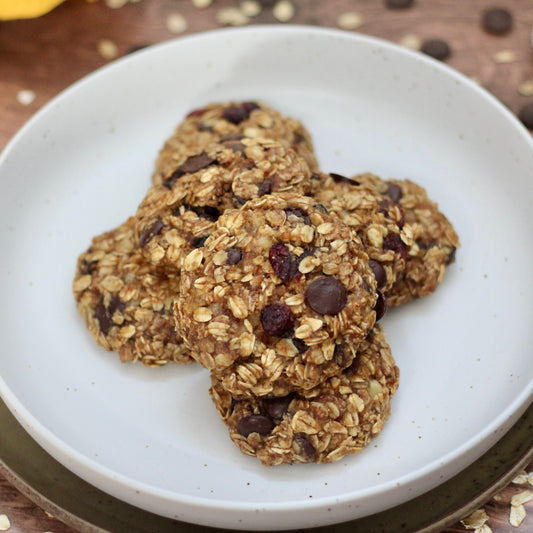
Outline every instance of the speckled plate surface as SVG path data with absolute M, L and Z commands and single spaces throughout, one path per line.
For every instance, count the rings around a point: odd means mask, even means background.
M 137 533 L 172 533 L 196 533 L 223 530 L 179 522 L 153 514 L 127 504 L 100 491 L 77 477 L 46 453 L 22 428 L 0 400 L 0 425 L 3 435 L 0 441 L 0 471 L 27 496 L 53 515 L 82 533 L 122 532 Z M 435 533 L 463 518 L 478 508 L 494 494 L 509 483 L 514 476 L 533 456 L 533 407 L 530 407 L 511 429 L 483 456 L 459 474 L 426 494 L 386 511 L 353 521 L 320 528 L 325 533 L 397 533 Z
M 359 518 L 399 505 L 442 484 L 482 456 L 515 424 L 533 397 L 533 368 L 531 364 L 533 281 L 530 272 L 531 211 L 533 200 L 533 143 L 529 134 L 499 102 L 462 75 L 422 55 L 379 40 L 338 31 L 303 27 L 247 27 L 196 35 L 144 50 L 98 71 L 54 99 L 19 132 L 0 157 L 0 246 L 6 252 L 0 265 L 2 351 L 0 355 L 0 395 L 26 431 L 59 462 L 87 482 L 121 500 L 167 518 L 219 527 L 277 529 L 322 526 Z M 156 153 L 177 122 L 192 108 L 227 99 L 259 99 L 304 122 L 313 136 L 321 168 L 347 175 L 370 170 L 384 177 L 410 178 L 424 186 L 453 222 L 463 242 L 456 260 L 436 294 L 389 313 L 382 322 L 401 372 L 400 388 L 393 401 L 391 418 L 378 438 L 362 453 L 329 465 L 299 465 L 267 469 L 234 448 L 208 397 L 208 373 L 196 366 L 148 369 L 139 365 L 121 365 L 117 357 L 97 347 L 76 311 L 70 288 L 76 259 L 95 235 L 119 224 L 134 212 L 148 186 Z

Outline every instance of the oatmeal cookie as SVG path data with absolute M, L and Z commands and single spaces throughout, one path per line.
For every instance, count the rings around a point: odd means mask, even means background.
M 311 389 L 297 391 L 282 397 L 272 397 L 236 399 L 224 388 L 216 376 L 212 375 L 211 397 L 222 419 L 228 427 L 231 438 L 243 453 L 257 457 L 264 465 L 271 466 L 289 463 L 327 463 L 337 461 L 347 455 L 359 452 L 380 432 L 391 411 L 391 398 L 397 389 L 399 381 L 399 371 L 391 354 L 390 348 L 380 327 L 376 326 L 368 336 L 359 346 L 356 357 L 350 366 L 338 375 Z
M 154 184 L 161 183 L 164 178 L 185 162 L 187 158 L 203 151 L 211 144 L 228 140 L 239 141 L 245 138 L 267 138 L 279 141 L 287 148 L 292 148 L 304 159 L 313 172 L 319 168 L 314 154 L 311 137 L 303 125 L 297 120 L 283 116 L 263 103 L 251 102 L 229 102 L 221 104 L 213 104 L 191 111 L 182 123 L 177 126 L 173 134 L 165 143 L 158 156 L 153 177 Z
M 147 366 L 160 366 L 168 362 L 187 363 L 192 361 L 188 351 L 174 327 L 172 304 L 178 292 L 179 279 L 158 270 L 144 260 L 140 253 L 135 235 L 135 221 L 133 216 L 117 228 L 94 238 L 88 250 L 79 256 L 73 287 L 78 309 L 85 320 L 91 334 L 99 344 L 108 350 L 117 351 L 122 362 L 139 360 Z
M 370 258 L 370 264 L 375 276 L 379 289 L 386 293 L 391 289 L 401 272 L 405 270 L 407 257 L 413 241 L 411 226 L 405 223 L 403 212 L 399 205 L 388 196 L 386 190 L 383 195 L 377 195 L 374 186 L 368 186 L 367 181 L 358 181 L 358 177 L 351 179 L 335 173 L 325 174 L 320 172 L 318 181 L 314 181 L 314 198 L 330 211 L 340 217 L 343 222 L 355 230 L 363 243 Z
M 385 292 L 388 305 L 395 306 L 408 302 L 413 299 L 426 296 L 434 292 L 443 279 L 447 267 L 454 262 L 456 249 L 460 246 L 459 238 L 452 225 L 436 204 L 429 199 L 424 188 L 409 180 L 383 180 L 372 174 L 365 174 L 353 177 L 365 186 L 373 188 L 380 201 L 394 202 L 400 207 L 404 215 L 405 224 L 410 226 L 412 234 L 412 244 L 408 252 L 405 270 L 400 272 L 394 285 Z
M 382 310 L 368 256 L 356 234 L 336 217 L 328 214 L 311 198 L 292 193 L 280 193 L 251 200 L 238 210 L 229 210 L 219 218 L 204 247 L 194 250 L 185 258 L 181 274 L 180 297 L 176 302 L 177 328 L 190 347 L 192 356 L 205 367 L 215 372 L 223 385 L 235 397 L 242 395 L 284 395 L 297 388 L 311 388 L 351 364 L 358 344 L 364 339 Z
M 232 140 L 210 145 L 202 152 L 189 157 L 185 162 L 164 179 L 162 183 L 151 187 L 137 210 L 137 231 L 141 250 L 145 258 L 155 265 L 178 269 L 184 256 L 194 248 L 201 246 L 212 229 L 213 224 L 226 209 L 238 207 L 250 199 L 277 191 L 292 191 L 307 195 L 310 189 L 310 171 L 305 161 L 291 149 L 272 139 L 258 139 L 244 138 L 238 141 Z

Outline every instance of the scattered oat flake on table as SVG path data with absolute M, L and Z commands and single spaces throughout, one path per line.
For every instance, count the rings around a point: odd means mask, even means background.
M 118 47 L 114 42 L 109 39 L 101 39 L 97 45 L 97 49 L 100 55 L 106 59 L 110 60 L 116 58 L 119 54 Z
M 199 9 L 204 9 L 210 6 L 213 2 L 213 0 L 192 0 L 192 2 L 193 6 Z
M 506 49 L 496 52 L 493 56 L 493 58 L 496 63 L 511 63 L 515 61 L 516 61 L 516 55 L 513 50 Z
M 166 18 L 166 26 L 169 31 L 176 34 L 184 32 L 188 26 L 186 19 L 179 13 L 175 12 L 170 14 Z
M 418 36 L 414 34 L 405 34 L 400 40 L 398 44 L 412 50 L 420 50 L 422 45 L 422 39 Z
M 523 96 L 533 96 L 533 79 L 531 79 L 523 82 L 519 84 L 518 89 L 519 94 Z
M 514 495 L 511 499 L 511 504 L 512 506 L 516 506 L 521 505 L 530 501 L 533 499 L 533 492 L 532 492 L 528 490 L 526 490 Z
M 527 514 L 523 505 L 518 505 L 516 506 L 511 506 L 509 520 L 510 524 L 514 527 L 519 527 Z
M 226 8 L 222 8 L 217 12 L 216 19 L 219 24 L 224 25 L 241 26 L 246 24 L 249 22 L 249 18 L 241 12 L 238 8 L 232 7 L 228 7 Z
M 346 12 L 339 15 L 336 21 L 338 27 L 345 30 L 353 30 L 361 26 L 364 22 L 364 17 L 360 13 L 356 12 Z
M 260 2 L 253 0 L 243 0 L 240 5 L 240 9 L 241 13 L 248 17 L 254 17 L 260 14 L 262 8 Z
M 475 511 L 467 517 L 465 519 L 461 520 L 461 524 L 467 529 L 478 529 L 482 527 L 487 522 L 489 518 L 485 510 L 482 508 Z
M 35 94 L 34 92 L 30 90 L 24 89 L 25 90 L 20 90 L 17 94 L 17 100 L 20 104 L 24 105 L 28 105 L 32 103 L 33 102 L 35 98 Z
M 0 531 L 7 531 L 10 529 L 11 525 L 11 524 L 7 515 L 3 514 L 0 514 Z
M 113 9 L 118 9 L 125 6 L 128 2 L 128 0 L 105 0 L 105 5 L 110 8 Z
M 286 0 L 279 0 L 274 6 L 272 11 L 274 16 L 278 21 L 282 22 L 286 22 L 293 18 L 295 11 L 294 5 L 290 1 Z

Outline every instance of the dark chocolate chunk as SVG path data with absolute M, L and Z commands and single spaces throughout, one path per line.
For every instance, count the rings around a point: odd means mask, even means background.
M 203 246 L 204 246 L 205 242 L 209 236 L 209 234 L 206 234 L 208 235 L 195 237 L 190 240 L 190 246 L 193 248 L 199 248 Z
M 206 152 L 202 152 L 202 153 L 188 157 L 186 161 L 178 169 L 183 173 L 193 173 L 198 171 L 209 166 L 214 163 L 216 159 L 210 157 Z
M 383 250 L 391 250 L 399 254 L 403 259 L 407 259 L 408 251 L 407 245 L 403 242 L 399 234 L 388 234 L 383 241 Z
M 192 206 L 184 205 L 185 209 L 192 211 L 197 214 L 201 218 L 203 218 L 214 222 L 219 218 L 221 214 L 219 210 L 215 207 L 209 206 Z
M 239 263 L 243 258 L 244 256 L 244 252 L 242 248 L 236 247 L 232 247 L 234 248 L 229 249 L 227 253 L 227 257 L 226 264 L 231 265 L 235 265 Z
M 268 178 L 267 178 L 259 185 L 258 190 L 258 196 L 260 197 L 269 194 L 271 194 L 273 187 L 274 184 L 272 179 Z
M 294 441 L 298 446 L 302 455 L 312 462 L 316 460 L 316 449 L 310 441 L 307 435 L 303 433 L 297 433 L 294 437 Z
M 95 260 L 91 261 L 87 261 L 86 259 L 83 259 L 80 264 L 80 274 L 84 275 L 89 274 L 93 274 L 93 273 L 96 268 L 99 262 Z
M 224 119 L 233 124 L 237 125 L 249 118 L 250 114 L 254 109 L 258 109 L 260 107 L 258 105 L 252 102 L 248 102 L 240 105 L 229 106 L 225 108 L 222 115 Z
M 108 312 L 110 317 L 112 317 L 116 311 L 120 312 L 121 314 L 125 310 L 126 304 L 126 303 L 121 301 L 118 295 L 114 294 L 111 298 L 110 302 L 107 309 Z
M 348 375 L 353 375 L 358 371 L 360 364 L 360 358 L 356 356 L 352 361 L 350 365 L 343 370 L 343 374 Z
M 442 39 L 435 38 L 433 39 L 429 39 L 423 42 L 421 47 L 421 51 L 425 54 L 433 58 L 438 60 L 443 61 L 450 57 L 451 53 L 451 49 L 448 43 Z
M 351 355 L 346 348 L 346 344 L 343 342 L 335 345 L 333 359 L 338 366 L 343 369 L 351 363 Z
M 339 174 L 330 172 L 329 174 L 336 184 L 337 183 L 345 183 L 356 186 L 360 185 L 360 183 L 355 180 L 349 178 Z
M 389 9 L 405 9 L 410 8 L 414 5 L 414 0 L 385 0 L 385 7 Z
M 288 409 L 289 405 L 293 398 L 293 395 L 289 394 L 289 395 L 281 397 L 267 398 L 263 398 L 262 405 L 264 410 L 270 418 L 277 422 L 281 420 Z
M 291 338 L 293 344 L 297 350 L 299 354 L 302 354 L 306 352 L 308 348 L 307 344 L 301 339 L 299 339 L 295 337 Z
M 273 421 L 270 417 L 262 415 L 249 415 L 241 418 L 237 424 L 237 430 L 242 436 L 247 437 L 252 433 L 257 433 L 262 436 L 265 436 L 269 434 L 275 426 Z
M 284 209 L 284 210 L 287 216 L 293 215 L 299 218 L 301 218 L 306 225 L 310 225 L 310 220 L 307 212 L 303 209 L 299 207 L 295 206 L 289 206 Z
M 393 183 L 389 183 L 388 186 L 386 193 L 385 193 L 393 202 L 398 203 L 401 199 L 403 195 L 403 193 L 401 187 L 397 184 Z
M 305 301 L 312 309 L 318 313 L 328 315 L 336 315 L 346 306 L 347 300 L 347 294 L 344 285 L 336 278 L 329 276 L 322 276 L 313 280 L 308 287 L 305 296 Z
M 376 321 L 378 321 L 386 314 L 387 308 L 387 301 L 385 296 L 382 292 L 378 290 L 377 293 L 378 296 L 374 309 L 376 313 Z
M 382 289 L 385 285 L 387 280 L 386 272 L 383 266 L 379 261 L 373 259 L 369 259 L 369 264 L 376 279 L 378 289 Z
M 162 220 L 158 218 L 153 222 L 151 226 L 143 230 L 140 235 L 139 240 L 139 245 L 141 248 L 145 246 L 155 236 L 159 234 L 162 230 L 164 226 Z
M 484 30 L 489 33 L 495 35 L 503 35 L 509 32 L 513 25 L 513 17 L 510 11 L 504 8 L 493 7 L 484 11 L 482 16 L 481 23 Z
M 285 304 L 277 302 L 264 307 L 260 314 L 260 320 L 264 331 L 269 335 L 280 337 L 282 337 L 291 332 L 294 324 L 294 316 L 290 308 Z
M 95 317 L 98 321 L 101 332 L 105 335 L 107 335 L 113 325 L 113 322 L 105 306 L 104 302 L 102 297 L 98 303 L 95 310 Z

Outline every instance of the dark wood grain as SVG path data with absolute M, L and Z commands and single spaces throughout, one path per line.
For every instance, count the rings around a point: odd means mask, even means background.
M 119 9 L 112 9 L 103 1 L 69 0 L 50 13 L 38 19 L 0 22 L 0 149 L 37 110 L 62 90 L 89 73 L 109 62 L 97 50 L 98 41 L 105 38 L 113 40 L 122 56 L 137 48 L 177 37 L 166 27 L 166 17 L 177 11 L 187 19 L 188 26 L 183 35 L 220 27 L 215 16 L 221 8 L 239 5 L 235 0 L 216 0 L 208 9 L 198 10 L 187 0 L 146 0 L 127 4 Z M 398 42 L 408 35 L 414 35 L 420 39 L 439 38 L 446 40 L 453 51 L 447 63 L 464 74 L 475 79 L 516 114 L 526 102 L 533 102 L 533 96 L 519 95 L 518 88 L 521 83 L 533 78 L 533 55 L 531 45 L 531 31 L 533 24 L 533 2 L 525 0 L 498 0 L 497 4 L 510 10 L 514 16 L 514 27 L 507 36 L 488 35 L 480 26 L 481 13 L 492 3 L 482 0 L 417 0 L 411 9 L 390 11 L 385 9 L 383 0 L 293 0 L 297 11 L 290 23 L 307 24 L 335 27 L 338 14 L 355 10 L 365 19 L 358 32 Z M 0 514 L 7 514 L 11 523 L 10 533 L 73 533 L 72 529 L 46 514 L 0 476 Z M 510 497 L 526 487 L 511 486 L 504 490 L 501 501 L 490 500 L 485 507 L 490 517 L 489 525 L 494 533 L 533 532 L 533 501 L 525 505 L 528 515 L 520 528 L 513 528 L 509 523 Z M 259 15 L 251 19 L 251 23 L 277 23 L 270 7 L 265 7 Z M 16 97 L 21 89 L 35 92 L 35 99 L 28 106 L 19 102 Z M 511 51 L 515 59 L 508 63 L 495 62 L 494 55 L 502 51 Z M 460 523 L 447 529 L 448 533 L 466 531 Z M 270 6 L 274 3 L 263 0 L 262 5 Z

